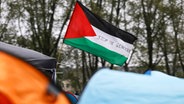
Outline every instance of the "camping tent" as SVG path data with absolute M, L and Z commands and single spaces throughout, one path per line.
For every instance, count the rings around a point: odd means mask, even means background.
M 170 76 L 158 71 L 151 71 L 151 75 L 145 74 L 138 74 L 129 72 L 125 72 L 113 70 L 105 69 L 100 69 L 102 70 L 97 71 L 88 83 L 79 100 L 78 104 L 183 104 L 184 100 L 184 79 L 171 76 Z
M 41 53 L 28 49 L 12 45 L 1 42 L 0 43 L 0 50 L 5 50 L 3 51 L 9 52 L 14 55 L 21 58 L 26 61 L 30 63 L 38 68 L 45 69 L 54 69 L 56 66 L 56 59 L 52 57 L 47 56 Z
M 52 57 L 47 56 L 43 54 L 33 50 L 20 47 L 12 45 L 2 42 L 0 42 L 0 50 L 2 50 L 6 52 L 10 53 L 15 56 L 20 58 L 36 67 L 37 68 L 43 71 L 47 71 L 51 72 L 52 78 L 53 79 L 55 79 L 56 75 L 55 77 L 56 73 L 55 69 L 56 67 L 56 59 Z
M 15 47 L 13 46 L 2 43 L 0 43 L 0 104 L 71 104 L 70 101 L 66 95 L 66 93 L 60 89 L 57 88 L 44 74 L 32 65 L 34 60 L 29 60 L 30 59 L 35 59 L 35 60 L 40 62 L 37 58 L 41 59 L 39 60 L 46 59 L 42 62 L 45 62 L 45 60 L 49 58 L 50 57 L 45 56 L 33 51 L 25 51 L 24 49 Z M 29 56 L 33 55 L 32 57 L 35 55 L 39 56 L 36 58 L 29 58 L 21 57 L 25 55 Z M 45 66 L 41 64 L 35 64 L 40 66 L 45 68 Z M 16 50 L 12 50 L 11 49 L 11 48 L 14 49 Z M 15 49 L 20 49 L 19 51 Z M 18 55 L 18 51 L 20 52 Z M 23 55 L 20 54 L 25 54 Z M 26 61 L 23 60 L 25 59 Z

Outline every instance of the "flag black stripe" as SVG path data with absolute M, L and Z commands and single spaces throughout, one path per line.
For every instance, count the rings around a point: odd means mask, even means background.
M 119 38 L 126 42 L 131 43 L 129 44 L 133 44 L 133 43 L 137 38 L 133 35 L 116 27 L 104 20 L 100 18 L 100 17 L 93 13 L 81 3 L 82 2 L 77 1 L 80 6 L 83 10 L 88 19 L 92 25 L 101 30 L 111 35 Z

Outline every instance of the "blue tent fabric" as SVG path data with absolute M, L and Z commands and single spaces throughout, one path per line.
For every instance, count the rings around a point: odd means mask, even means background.
M 69 92 L 66 92 L 66 96 L 70 99 L 71 103 L 72 104 L 76 104 L 78 100 L 73 93 Z
M 151 75 L 151 70 L 149 69 L 145 71 L 144 74 L 147 75 Z
M 106 69 L 101 69 L 91 78 L 83 92 L 78 102 L 78 104 L 183 104 L 184 102 L 184 79 L 179 78 L 170 76 L 158 71 L 153 71 L 152 70 L 151 75 L 137 74 L 135 73 L 118 71 Z

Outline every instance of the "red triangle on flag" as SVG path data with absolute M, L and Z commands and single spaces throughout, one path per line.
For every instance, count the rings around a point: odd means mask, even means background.
M 66 33 L 65 38 L 81 38 L 85 36 L 96 36 L 96 35 L 88 19 L 82 9 L 78 3 L 76 3 L 71 19 L 68 27 Z

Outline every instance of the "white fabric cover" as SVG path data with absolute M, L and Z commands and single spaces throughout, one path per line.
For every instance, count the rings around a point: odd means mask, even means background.
M 173 77 L 157 71 L 153 71 L 152 70 L 151 75 L 138 74 L 134 73 L 126 72 L 111 70 L 105 68 L 100 70 L 99 70 L 91 79 L 87 85 L 79 100 L 78 104 L 184 104 L 184 79 Z

